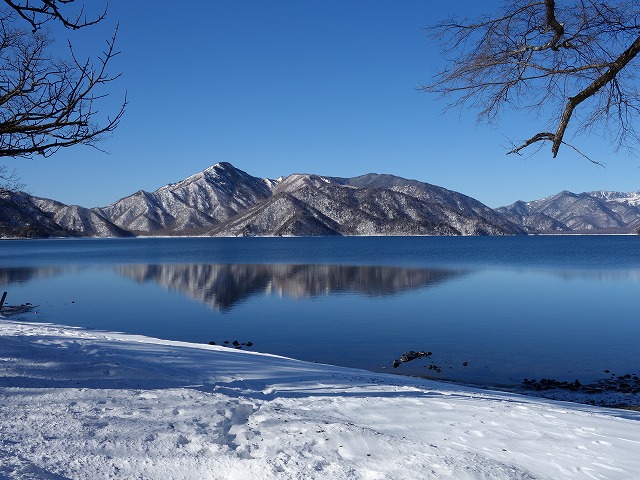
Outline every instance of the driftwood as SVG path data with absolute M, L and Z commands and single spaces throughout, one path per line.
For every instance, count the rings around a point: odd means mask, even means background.
M 4 305 L 8 293 L 4 291 L 0 299 L 0 315 L 7 316 L 18 314 L 25 313 L 32 311 L 36 306 L 29 303 L 24 304 L 16 306 L 8 305 Z

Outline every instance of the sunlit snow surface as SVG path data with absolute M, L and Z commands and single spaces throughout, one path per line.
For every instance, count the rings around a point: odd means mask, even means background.
M 428 381 L 309 363 L 220 347 L 0 319 L 0 478 L 41 479 L 84 478 L 241 479 L 297 478 L 301 479 L 544 478 L 636 478 L 640 468 L 640 413 L 543 400 Z

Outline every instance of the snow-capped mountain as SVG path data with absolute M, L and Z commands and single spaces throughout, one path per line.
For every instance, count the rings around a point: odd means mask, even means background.
M 186 232 L 216 236 L 319 235 L 405 235 L 428 234 L 450 235 L 517 234 L 522 231 L 479 202 L 464 195 L 424 183 L 392 176 L 371 174 L 354 178 L 323 177 L 309 174 L 295 174 L 275 180 L 254 177 L 223 161 L 180 182 L 162 187 L 151 193 L 140 191 L 113 204 L 97 210 L 116 225 L 138 234 L 179 233 Z
M 36 197 L 31 197 L 31 202 L 44 213 L 49 215 L 51 220 L 74 236 L 101 237 L 113 237 L 132 236 L 129 232 L 115 225 L 94 209 L 90 209 L 74 205 L 69 206 L 53 200 Z
M 629 193 L 605 191 L 587 192 L 576 194 L 565 190 L 555 195 L 541 199 L 528 202 L 519 201 L 509 206 L 495 209 L 511 221 L 520 225 L 531 232 L 558 232 L 562 231 L 628 233 L 635 231 L 640 225 L 640 192 L 633 192 Z
M 56 201 L 32 196 L 23 192 L 5 192 L 0 197 L 0 238 L 7 237 L 27 238 L 34 237 L 118 237 L 132 236 L 132 234 L 126 230 L 120 228 L 105 218 L 97 211 L 78 206 L 69 206 Z
M 366 235 L 503 235 L 550 232 L 631 233 L 640 228 L 640 191 L 632 192 L 596 191 L 577 194 L 565 191 L 549 197 L 528 202 L 520 201 L 494 210 L 466 195 L 422 182 L 384 174 L 368 174 L 351 178 L 298 174 L 272 179 L 255 177 L 223 161 L 181 181 L 166 185 L 153 192 L 139 191 L 104 207 L 90 209 L 33 196 L 20 192 L 0 195 L 0 237 L 32 237 L 65 236 L 113 237 L 139 235 L 275 236 Z
M 428 184 L 386 175 L 371 174 L 353 178 L 324 177 L 305 174 L 295 174 L 280 180 L 267 200 L 209 231 L 213 235 L 235 236 L 274 235 L 491 235 L 518 234 L 522 231 L 479 202 L 467 196 Z
M 35 205 L 31 196 L 22 192 L 3 192 L 0 196 L 0 238 L 10 238 L 14 237 L 19 238 L 43 237 L 58 236 L 69 236 L 69 232 L 54 221 L 50 216 Z
M 115 224 L 130 231 L 145 233 L 163 230 L 168 231 L 192 230 L 219 224 L 271 196 L 271 188 L 275 181 L 253 177 L 227 163 L 218 163 L 177 183 L 169 184 L 151 193 L 139 191 L 108 206 L 96 209 Z
M 309 174 L 295 174 L 274 180 L 254 177 L 223 161 L 179 182 L 166 185 L 153 192 L 139 191 L 108 206 L 90 209 L 65 205 L 55 201 L 23 195 L 33 211 L 32 220 L 22 220 L 23 224 L 49 225 L 39 236 L 54 235 L 91 236 L 156 235 L 265 236 L 276 235 L 489 235 L 522 234 L 524 230 L 481 203 L 465 195 L 422 182 L 388 175 L 370 174 L 352 178 L 326 177 Z

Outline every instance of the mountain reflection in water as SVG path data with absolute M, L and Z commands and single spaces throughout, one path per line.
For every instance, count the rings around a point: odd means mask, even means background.
M 260 264 L 254 265 L 231 264 L 217 265 L 190 264 L 186 265 L 162 264 L 158 265 L 121 265 L 116 267 L 117 272 L 140 283 L 155 282 L 167 289 L 177 291 L 220 311 L 227 311 L 251 296 L 268 294 L 301 298 L 343 293 L 355 293 L 367 296 L 380 296 L 391 295 L 432 286 L 461 275 L 463 271 L 436 269 L 417 269 L 377 266 L 305 265 Z
M 56 276 L 63 273 L 64 269 L 61 267 L 49 266 L 51 267 L 26 267 L 0 268 L 0 286 L 5 287 L 22 284 L 35 280 Z

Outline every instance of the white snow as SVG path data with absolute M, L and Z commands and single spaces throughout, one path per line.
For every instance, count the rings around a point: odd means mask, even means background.
M 599 190 L 601 191 L 585 192 L 588 195 L 610 202 L 624 203 L 628 205 L 635 206 L 640 206 L 640 191 L 628 192 L 609 191 L 605 190 Z
M 121 334 L 0 319 L 0 478 L 21 479 L 101 478 L 190 479 L 371 479 L 479 478 L 488 479 L 636 478 L 640 469 L 640 413 L 544 400 L 417 379 L 309 363 L 263 354 Z

